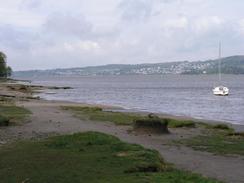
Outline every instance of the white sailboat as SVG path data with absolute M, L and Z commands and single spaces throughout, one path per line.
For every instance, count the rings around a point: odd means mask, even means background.
M 214 95 L 223 96 L 228 96 L 229 94 L 229 88 L 225 86 L 221 85 L 214 87 L 213 92 Z M 221 84 L 222 77 L 221 74 L 221 42 L 219 45 L 219 57 L 218 62 L 219 62 L 218 66 L 219 82 Z

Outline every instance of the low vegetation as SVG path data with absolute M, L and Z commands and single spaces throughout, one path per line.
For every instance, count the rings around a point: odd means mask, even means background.
M 212 128 L 217 129 L 227 130 L 231 130 L 231 128 L 226 124 L 215 124 L 217 125 L 213 125 Z
M 6 182 L 11 183 L 20 182 L 51 183 L 56 182 L 63 183 L 70 182 L 75 183 L 84 182 L 89 183 L 102 182 L 121 183 L 128 182 L 133 183 L 162 182 L 173 183 L 177 182 L 182 183 L 190 183 L 194 182 L 203 183 L 218 183 L 218 181 L 205 178 L 199 175 L 183 171 L 177 170 L 165 163 L 157 151 L 145 149 L 138 145 L 124 143 L 112 136 L 94 132 L 89 132 L 77 134 L 55 137 L 40 141 L 30 141 L 20 142 L 10 145 L 5 145 L 5 147 L 0 149 L 0 157 L 0 172 L 1 182 Z
M 0 127 L 3 126 L 8 126 L 9 124 L 10 119 L 6 117 L 0 115 Z
M 231 128 L 226 124 L 220 124 L 222 123 L 218 124 L 220 123 L 216 124 L 203 123 L 199 123 L 199 124 L 208 129 L 218 129 L 225 130 L 229 130 L 233 129 Z
M 142 116 L 132 114 L 117 112 L 105 111 L 104 112 L 102 108 L 96 107 L 83 107 L 63 106 L 65 107 L 61 107 L 66 110 L 70 110 L 74 112 L 76 117 L 80 118 L 81 119 L 85 119 L 95 121 L 103 121 L 112 122 L 117 125 L 132 125 L 134 120 L 142 118 Z
M 223 132 L 224 134 L 229 133 L 234 133 L 234 129 L 229 126 L 229 125 L 222 123 L 213 124 L 207 123 L 198 123 L 199 126 L 200 124 L 200 126 L 205 128 L 206 129 L 211 131 L 212 130 L 217 130 L 217 132 Z
M 206 151 L 211 152 L 217 154 L 229 154 L 244 155 L 244 137 L 243 133 L 239 133 L 231 132 L 230 134 L 231 129 L 228 128 L 226 129 L 219 128 L 218 129 L 208 131 L 208 133 L 187 139 L 182 140 L 178 141 L 178 143 L 191 147 L 196 150 Z
M 196 124 L 194 121 L 186 120 L 180 120 L 172 119 L 168 119 L 168 123 L 170 128 L 180 128 L 184 127 L 193 128 L 197 125 Z
M 7 66 L 6 59 L 7 61 L 7 57 L 6 54 L 1 51 L 0 52 L 0 78 L 6 78 L 10 76 L 11 76 L 12 72 L 12 71 L 11 67 Z
M 81 119 L 85 119 L 97 121 L 105 121 L 112 122 L 118 125 L 130 125 L 134 124 L 134 121 L 144 119 L 146 117 L 135 113 L 112 112 L 110 111 L 103 111 L 103 109 L 98 107 L 87 107 L 67 106 L 63 106 L 62 108 L 66 110 L 70 110 L 74 112 L 76 117 L 80 118 Z M 167 121 L 169 129 L 170 128 L 193 127 L 195 127 L 195 122 L 188 120 L 179 120 L 167 118 L 160 118 L 154 115 L 151 117 L 148 118 L 156 118 L 161 120 L 162 121 Z M 149 122 L 150 124 L 150 119 Z
M 14 123 L 20 122 L 26 118 L 30 113 L 30 111 L 22 107 L 20 107 L 13 105 L 1 105 L 0 103 L 0 126 L 8 126 L 11 122 Z
M 8 98 L 3 96 L 0 96 L 0 106 L 4 104 L 14 104 L 14 100 L 13 102 L 12 98 Z
M 225 124 L 211 124 L 195 122 L 190 120 L 181 120 L 165 118 L 160 118 L 154 115 L 144 116 L 128 113 L 103 111 L 103 108 L 93 107 L 71 107 L 67 106 L 61 108 L 73 111 L 78 118 L 99 121 L 107 121 L 112 122 L 118 125 L 133 125 L 135 131 L 146 133 L 169 133 L 168 128 L 183 128 L 181 127 L 190 128 L 198 128 L 201 132 L 192 137 L 180 140 L 174 140 L 173 144 L 179 144 L 191 147 L 196 150 L 206 151 L 218 154 L 235 154 L 244 155 L 244 138 L 243 133 L 235 133 L 232 128 Z

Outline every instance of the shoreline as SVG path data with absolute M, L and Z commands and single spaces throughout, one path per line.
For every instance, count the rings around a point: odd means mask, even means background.
M 208 119 L 191 117 L 192 116 L 178 115 L 160 112 L 144 111 L 143 111 L 139 109 L 127 108 L 126 107 L 107 104 L 86 103 L 84 102 L 76 102 L 69 100 L 60 100 L 56 99 L 54 100 L 40 97 L 39 94 L 41 93 L 45 95 L 46 90 L 47 91 L 53 91 L 62 89 L 65 90 L 73 89 L 72 87 L 66 86 L 56 87 L 58 86 L 49 86 L 34 84 L 29 84 L 33 81 L 29 80 L 25 80 L 11 79 L 9 80 L 16 84 L 24 85 L 31 88 L 33 93 L 31 95 L 30 99 L 37 99 L 42 100 L 48 102 L 62 103 L 66 103 L 84 106 L 96 107 L 100 107 L 106 110 L 121 112 L 131 113 L 143 115 L 147 115 L 151 113 L 152 113 L 160 117 L 169 118 L 179 120 L 190 120 L 195 122 L 211 124 L 226 124 L 232 128 L 237 132 L 243 132 L 244 130 L 244 124 L 230 123 L 232 122 L 226 121 L 221 121 Z
M 133 127 L 131 124 L 125 125 L 118 125 L 112 121 L 106 121 L 102 120 L 90 119 L 85 116 L 77 117 L 73 111 L 63 110 L 61 106 L 75 106 L 73 107 L 92 106 L 101 107 L 105 110 L 120 110 L 120 112 L 136 112 L 134 111 L 107 105 L 98 105 L 83 103 L 63 101 L 59 100 L 31 99 L 26 99 L 33 94 L 36 87 L 30 88 L 34 90 L 18 90 L 25 87 L 21 84 L 8 87 L 4 84 L 0 86 L 0 95 L 7 91 L 9 95 L 15 95 L 16 97 L 12 99 L 14 105 L 24 108 L 30 111 L 31 115 L 26 118 L 23 122 L 18 124 L 0 128 L 0 148 L 15 141 L 26 140 L 32 140 L 34 141 L 48 138 L 53 136 L 64 135 L 93 131 L 108 134 L 116 137 L 127 143 L 138 144 L 144 147 L 158 151 L 166 161 L 174 165 L 176 168 L 200 174 L 206 177 L 214 178 L 228 182 L 236 182 L 241 183 L 244 177 L 243 173 L 244 165 L 243 154 L 226 155 L 218 154 L 219 153 L 198 150 L 183 144 L 176 143 L 175 141 L 185 140 L 199 137 L 199 135 L 207 135 L 206 138 L 213 138 L 204 133 L 208 131 L 203 131 L 205 127 L 198 125 L 193 128 L 182 127 L 176 128 L 169 128 L 170 133 L 164 134 L 155 134 L 147 131 L 144 133 L 133 131 Z M 170 117 L 184 120 L 187 117 L 183 117 L 161 114 L 166 118 Z M 212 129 L 211 131 L 219 134 L 218 129 Z M 147 115 L 147 112 L 141 112 L 137 114 Z M 221 142 L 220 146 L 226 141 Z M 110 116 L 107 113 L 105 117 Z M 240 150 L 238 152 L 243 153 Z
M 39 99 L 47 102 L 66 103 L 84 106 L 96 107 L 100 107 L 106 110 L 115 112 L 130 113 L 132 114 L 147 115 L 151 113 L 163 118 L 167 118 L 179 120 L 188 120 L 200 123 L 213 124 L 226 124 L 232 128 L 237 132 L 243 132 L 244 130 L 244 125 L 240 124 L 237 124 L 225 121 L 211 120 L 206 119 L 196 118 L 189 116 L 177 115 L 166 113 L 158 112 L 142 111 L 135 109 L 130 108 L 130 109 L 120 106 L 111 105 L 107 104 L 97 104 L 93 103 L 77 102 L 66 100 L 51 100 L 39 97 L 41 98 Z
M 120 109 L 122 113 L 123 112 L 142 113 L 148 114 L 149 113 L 153 113 L 158 115 L 167 116 L 171 118 L 180 119 L 192 120 L 197 121 L 209 123 L 222 123 L 227 124 L 234 127 L 236 130 L 240 131 L 244 131 L 244 120 L 243 122 L 241 118 L 235 118 L 235 120 L 232 119 L 231 115 L 218 117 L 218 114 L 212 115 L 210 111 L 208 117 L 208 112 L 206 112 L 199 116 L 198 114 L 201 114 L 201 111 L 200 113 L 188 112 L 183 111 L 171 110 L 160 110 L 159 111 L 157 107 L 152 107 L 150 111 L 150 106 L 146 109 L 141 105 L 130 105 L 129 103 L 129 108 L 127 104 L 128 103 L 121 103 L 117 105 L 116 106 L 116 102 L 112 101 L 108 102 L 104 101 L 101 103 L 97 102 L 93 100 L 92 99 L 87 102 L 79 101 L 79 102 L 74 98 L 69 99 L 69 98 L 64 95 L 60 97 L 55 97 L 55 93 L 62 93 L 63 91 L 58 92 L 54 92 L 57 91 L 51 87 L 49 87 L 53 85 L 46 85 L 48 86 L 43 85 L 44 89 L 40 91 L 41 95 L 38 95 L 38 92 L 36 96 L 40 96 L 42 99 L 47 100 L 53 101 L 53 100 L 70 102 L 81 103 L 82 105 L 85 104 L 92 106 L 108 106 L 112 108 Z M 33 83 L 33 85 L 41 86 L 40 85 L 39 83 Z M 67 82 L 62 84 L 66 86 Z M 53 96 L 47 94 L 54 94 Z M 110 103 L 114 103 L 115 104 L 110 104 Z M 173 105 L 171 109 L 174 107 Z

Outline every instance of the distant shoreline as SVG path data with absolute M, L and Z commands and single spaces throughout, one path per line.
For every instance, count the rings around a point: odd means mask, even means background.
M 34 76 L 57 75 L 77 75 L 81 76 L 104 75 L 152 75 L 175 74 L 218 74 L 218 59 L 216 60 L 196 61 L 192 62 L 188 61 L 164 62 L 160 63 L 153 63 L 131 64 L 114 64 L 95 66 L 79 67 L 54 69 L 40 70 L 17 71 L 13 73 L 15 77 L 16 76 Z M 222 66 L 221 70 L 223 74 L 244 74 L 244 55 L 237 55 L 235 56 L 231 56 L 222 58 Z

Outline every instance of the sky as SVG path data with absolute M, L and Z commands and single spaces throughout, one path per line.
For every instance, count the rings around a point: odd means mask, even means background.
M 8 58 L 7 63 L 15 70 L 43 69 L 60 68 L 79 67 L 110 64 L 127 64 L 150 63 L 177 61 L 183 61 L 187 60 L 192 61 L 204 60 L 217 58 L 219 41 L 222 41 L 222 47 L 223 56 L 240 55 L 244 55 L 244 0 L 238 0 L 121 0 L 26 0 L 0 0 L 0 50 L 6 54 Z

